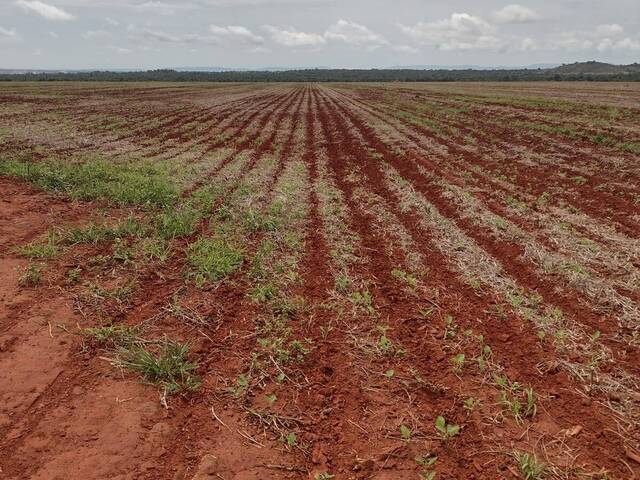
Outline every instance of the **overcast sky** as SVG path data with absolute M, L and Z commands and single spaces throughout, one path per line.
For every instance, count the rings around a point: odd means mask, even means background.
M 540 63 L 564 63 L 593 59 L 618 63 L 640 62 L 640 0 L 532 0 L 515 3 L 496 0 L 170 0 L 0 0 L 0 68 L 138 68 L 218 66 L 233 67 L 385 67 L 403 65 L 524 65 Z

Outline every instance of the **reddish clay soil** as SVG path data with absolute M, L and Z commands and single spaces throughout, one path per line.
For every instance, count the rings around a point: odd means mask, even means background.
M 498 87 L 494 85 L 336 86 L 306 85 L 25 85 L 0 90 L 0 126 L 10 133 L 0 142 L 0 171 L 5 160 L 65 162 L 89 153 L 114 162 L 172 163 L 179 206 L 191 208 L 205 189 L 215 187 L 216 197 L 198 216 L 190 232 L 170 240 L 168 259 L 144 261 L 138 252 L 145 239 L 132 236 L 75 244 L 62 242 L 52 258 L 27 258 L 20 248 L 95 222 L 147 221 L 159 213 L 147 205 L 117 205 L 105 197 L 92 202 L 71 200 L 65 191 L 47 194 L 22 179 L 0 176 L 0 478 L 56 480 L 114 479 L 223 480 L 306 479 L 419 479 L 437 471 L 437 479 L 526 479 L 519 457 L 528 453 L 544 466 L 544 479 L 640 479 L 640 210 L 637 184 L 616 188 L 625 178 L 602 159 L 609 156 L 633 179 L 640 178 L 639 157 L 627 148 L 588 142 L 593 135 L 604 134 L 632 143 L 640 121 L 639 91 L 624 99 L 599 85 Z M 106 325 L 140 328 L 149 344 L 164 338 L 187 343 L 201 384 L 197 390 L 170 395 L 114 362 L 119 352 L 86 333 L 88 328 Z M 241 244 L 243 261 L 222 279 L 197 284 L 190 261 L 194 242 L 219 237 Z M 472 217 L 447 186 L 480 203 L 487 212 L 515 225 L 571 267 L 561 271 L 533 261 L 522 235 L 497 235 L 489 217 Z M 582 134 L 572 138 L 534 132 L 509 121 L 552 123 L 560 116 Z M 474 259 L 461 247 L 448 247 L 443 238 L 463 238 L 477 250 Z M 446 439 L 434 426 L 441 415 L 460 432 Z M 603 131 L 604 106 L 615 106 L 619 116 Z M 565 244 L 560 245 L 551 226 L 565 229 Z M 535 406 L 527 409 L 526 387 L 531 387 Z M 28 283 L 27 272 L 39 271 L 39 282 Z M 27 108 L 32 115 L 15 116 L 15 108 Z M 526 213 L 513 209 L 515 195 L 519 200 Z M 122 297 L 108 293 L 127 287 Z M 276 337 L 283 343 L 266 347 Z

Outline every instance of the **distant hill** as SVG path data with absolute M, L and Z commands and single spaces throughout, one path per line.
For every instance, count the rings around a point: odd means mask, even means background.
M 635 63 L 627 65 L 616 65 L 602 62 L 592 61 L 588 61 L 586 62 L 577 62 L 575 63 L 562 65 L 548 70 L 550 72 L 565 75 L 606 75 L 621 74 L 636 73 L 640 72 L 640 63 Z

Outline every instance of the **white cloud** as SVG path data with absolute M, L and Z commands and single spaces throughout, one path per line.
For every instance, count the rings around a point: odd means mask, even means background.
M 570 31 L 551 36 L 547 42 L 548 49 L 555 50 L 562 49 L 570 52 L 584 50 L 596 51 L 602 53 L 625 50 L 630 51 L 640 50 L 640 39 L 630 37 L 620 38 L 624 31 L 623 26 L 616 24 L 605 24 L 596 26 L 592 31 Z
M 598 36 L 615 36 L 623 33 L 624 29 L 621 25 L 617 24 L 603 24 L 597 26 L 595 31 Z
M 98 40 L 107 38 L 111 37 L 111 33 L 107 31 L 103 30 L 89 30 L 80 35 L 86 40 Z
M 251 49 L 250 51 L 251 53 L 260 54 L 269 53 L 272 51 L 268 48 L 263 46 L 258 46 L 256 47 Z
M 132 53 L 132 50 L 127 48 L 122 47 L 113 45 L 108 45 L 107 48 L 119 54 L 128 54 Z
M 603 52 L 614 50 L 623 50 L 640 51 L 640 40 L 633 39 L 628 37 L 617 41 L 610 38 L 605 38 L 600 41 L 597 46 L 598 51 Z
M 520 41 L 518 46 L 518 50 L 526 52 L 527 51 L 534 51 L 538 49 L 538 45 L 536 41 L 530 37 L 526 37 Z
M 396 45 L 392 47 L 393 49 L 394 50 L 400 53 L 406 53 L 415 54 L 419 52 L 420 51 L 416 48 L 412 46 L 408 45 Z
M 459 50 L 496 49 L 502 46 L 502 42 L 495 34 L 496 28 L 480 17 L 475 16 L 465 13 L 453 13 L 450 18 L 428 23 L 420 22 L 413 26 L 400 25 L 401 29 L 417 41 L 437 48 L 444 51 Z
M 548 41 L 548 48 L 553 50 L 562 49 L 572 51 L 590 49 L 594 47 L 594 43 L 592 40 L 582 37 L 575 32 L 564 32 L 557 35 Z
M 106 17 L 104 21 L 112 26 L 116 27 L 120 25 L 120 23 L 116 20 L 109 17 Z
M 613 46 L 614 49 L 625 49 L 637 51 L 640 51 L 640 40 L 629 38 L 627 37 L 615 43 Z
M 341 41 L 351 45 L 365 46 L 371 48 L 376 48 L 382 45 L 387 45 L 389 42 L 382 36 L 372 31 L 366 26 L 345 20 L 341 19 L 328 28 L 324 35 L 327 40 L 332 40 Z
M 323 35 L 298 31 L 292 27 L 280 28 L 268 25 L 263 27 L 270 35 L 272 40 L 276 43 L 289 47 L 320 46 L 326 44 L 326 40 Z
M 184 33 L 176 34 L 164 32 L 164 31 L 145 28 L 139 31 L 135 25 L 129 25 L 127 29 L 131 34 L 130 38 L 134 40 L 140 40 L 141 38 L 145 40 L 162 42 L 166 43 L 187 44 L 193 44 L 200 43 L 214 45 L 220 44 L 220 40 L 218 37 L 211 35 L 203 35 L 195 33 Z
M 160 1 L 147 1 L 140 4 L 136 4 L 132 5 L 135 9 L 144 12 L 159 15 L 169 16 L 174 15 L 180 10 L 189 9 L 193 8 L 193 5 L 186 3 L 181 4 L 173 3 L 168 3 Z
M 8 29 L 1 27 L 0 28 L 0 42 L 8 42 L 15 41 L 19 39 L 19 37 L 16 30 L 14 29 Z
M 24 10 L 31 13 L 35 13 L 47 19 L 63 21 L 74 20 L 76 17 L 62 9 L 42 2 L 38 0 L 17 0 L 15 4 Z
M 516 4 L 510 4 L 493 13 L 493 18 L 497 23 L 512 24 L 533 22 L 540 19 L 541 17 L 538 13 L 530 8 Z
M 227 39 L 233 42 L 245 43 L 246 44 L 260 45 L 264 42 L 264 38 L 255 34 L 250 30 L 242 26 L 229 26 L 223 27 L 215 25 L 211 25 L 209 28 L 209 32 L 215 36 L 220 38 Z

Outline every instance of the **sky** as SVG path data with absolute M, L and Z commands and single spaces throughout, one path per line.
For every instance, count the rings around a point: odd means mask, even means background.
M 132 69 L 203 67 L 251 68 L 292 67 L 379 68 L 399 66 L 438 65 L 517 66 L 545 63 L 568 63 L 593 59 L 614 63 L 640 62 L 640 0 L 532 0 L 513 3 L 497 0 L 60 0 L 0 0 L 0 68 L 83 69 L 127 68 Z

